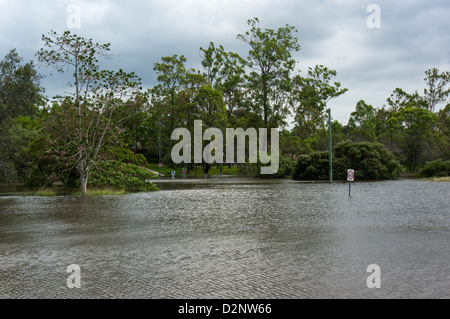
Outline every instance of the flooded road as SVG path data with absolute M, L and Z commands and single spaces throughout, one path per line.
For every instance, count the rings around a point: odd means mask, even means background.
M 450 298 L 450 183 L 437 183 L 409 180 L 352 184 L 352 198 L 345 183 L 302 183 L 289 180 L 268 180 L 227 178 L 201 180 L 167 180 L 157 183 L 161 190 L 157 192 L 83 198 L 79 196 L 36 197 L 22 196 L 19 189 L 1 189 L 0 204 L 0 298 Z M 370 289 L 367 285 L 367 267 L 373 264 L 380 266 L 381 289 Z M 67 285 L 67 267 L 73 264 L 80 266 L 81 288 L 69 289 Z

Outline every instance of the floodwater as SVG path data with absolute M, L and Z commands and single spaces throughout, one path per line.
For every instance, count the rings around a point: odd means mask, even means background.
M 0 298 L 290 298 L 450 298 L 450 183 L 435 183 L 416 180 L 403 180 L 383 182 L 353 183 L 350 198 L 347 183 L 304 183 L 287 180 L 268 180 L 229 178 L 202 180 L 165 180 L 158 183 L 162 191 L 156 192 L 83 198 L 79 196 L 34 197 L 22 196 L 20 189 L 2 188 L 0 199 Z M 68 289 L 68 265 L 80 266 L 80 288 Z M 380 272 L 368 272 L 368 265 L 379 265 Z M 367 282 L 370 275 L 370 282 L 380 283 L 380 288 L 369 288 Z

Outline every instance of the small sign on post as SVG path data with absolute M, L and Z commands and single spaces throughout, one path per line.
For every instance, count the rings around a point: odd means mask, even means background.
M 172 180 L 173 178 L 174 180 L 176 173 L 176 171 L 171 171 Z
M 183 178 L 187 178 L 186 177 L 187 172 L 185 168 L 182 169 Z
M 348 169 L 347 174 L 347 179 L 349 183 L 349 195 L 351 198 L 351 184 L 354 180 L 354 170 L 350 169 Z

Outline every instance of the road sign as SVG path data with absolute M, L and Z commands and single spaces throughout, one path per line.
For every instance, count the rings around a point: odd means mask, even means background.
M 159 167 L 162 167 L 164 165 L 161 163 L 159 163 Z
M 353 182 L 354 180 L 354 170 L 349 169 L 347 173 L 347 179 L 349 182 Z

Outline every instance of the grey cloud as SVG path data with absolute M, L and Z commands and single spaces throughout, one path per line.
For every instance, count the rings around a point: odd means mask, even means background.
M 381 107 L 394 88 L 401 87 L 407 90 L 422 90 L 424 71 L 429 67 L 449 68 L 450 31 L 450 5 L 447 0 L 426 1 L 378 1 L 342 0 L 338 1 L 258 0 L 222 0 L 136 1 L 104 0 L 98 1 L 82 0 L 31 2 L 8 0 L 0 0 L 0 54 L 2 58 L 11 48 L 17 48 L 20 55 L 29 60 L 42 45 L 40 37 L 52 29 L 61 32 L 67 29 L 67 5 L 78 4 L 82 11 L 80 29 L 72 29 L 72 33 L 91 38 L 100 43 L 110 42 L 114 58 L 104 62 L 105 67 L 137 72 L 147 86 L 154 85 L 156 76 L 151 68 L 163 56 L 178 54 L 187 56 L 189 67 L 200 67 L 199 47 L 205 47 L 211 41 L 245 57 L 248 49 L 244 43 L 236 39 L 236 35 L 247 30 L 247 18 L 259 17 L 262 26 L 275 29 L 286 24 L 297 27 L 301 50 L 294 56 L 299 62 L 298 67 L 303 71 L 316 64 L 323 64 L 338 71 L 337 80 L 350 90 L 346 94 L 333 101 L 330 106 L 336 111 L 336 118 L 344 124 L 360 98 L 377 107 Z M 367 29 L 366 20 L 369 15 L 365 10 L 370 3 L 377 3 L 381 9 L 381 29 Z M 66 91 L 65 82 L 56 77 L 44 79 L 48 94 Z

